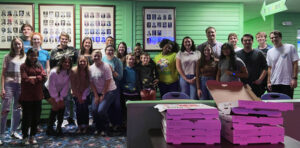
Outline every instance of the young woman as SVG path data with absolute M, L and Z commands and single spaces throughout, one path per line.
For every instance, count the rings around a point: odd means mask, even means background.
M 125 42 L 120 42 L 118 46 L 117 55 L 117 59 L 118 57 L 121 61 L 124 67 L 125 67 L 126 63 L 127 48 L 127 46 Z
M 35 49 L 39 51 L 38 57 L 38 61 L 42 64 L 43 69 L 45 70 L 48 75 L 50 71 L 50 56 L 48 52 L 49 51 L 43 50 L 41 46 L 43 42 L 43 38 L 41 34 L 36 32 L 35 32 L 33 33 L 32 34 L 31 39 L 31 43 L 32 49 Z
M 178 77 L 178 73 L 176 69 L 176 54 L 179 48 L 177 43 L 167 39 L 163 39 L 160 44 L 160 48 L 162 48 L 162 52 L 155 56 L 154 61 L 156 64 L 158 69 L 159 77 L 159 82 L 158 84 L 161 96 L 162 97 L 165 93 L 173 91 L 179 91 Z
M 217 66 L 218 64 L 214 57 L 213 51 L 210 45 L 211 44 L 207 44 L 204 49 L 204 50 L 201 51 L 201 57 L 198 61 L 196 67 L 196 76 L 197 92 L 199 99 L 204 100 L 211 100 L 213 99 L 208 90 L 206 86 L 206 81 L 209 80 L 215 80 L 217 71 Z
M 114 127 L 115 130 L 121 126 L 122 122 L 121 104 L 120 101 L 120 81 L 122 80 L 123 74 L 123 67 L 122 63 L 114 54 L 115 49 L 114 48 L 112 45 L 108 45 L 105 49 L 105 55 L 102 60 L 105 63 L 109 64 L 111 68 L 113 76 L 113 80 L 114 80 L 117 87 L 117 91 L 116 97 L 117 97 L 113 103 L 113 104 L 109 110 L 109 115 L 110 121 Z
M 93 49 L 93 43 L 90 37 L 85 37 L 82 42 L 79 55 L 82 55 L 88 58 L 89 65 L 92 65 L 93 63 L 92 56 L 91 56 Z
M 234 50 L 233 45 L 229 43 L 224 43 L 221 48 L 221 53 L 220 60 L 218 64 L 218 70 L 216 78 L 217 81 L 227 82 L 234 81 L 240 81 L 240 78 L 246 78 L 248 77 L 248 73 L 246 67 L 244 63 L 240 58 L 236 57 Z
M 80 55 L 78 59 L 77 66 L 72 69 L 70 74 L 71 88 L 73 96 L 74 100 L 75 98 L 77 121 L 78 129 L 77 133 L 81 133 L 85 134 L 87 132 L 89 123 L 89 108 L 88 110 L 89 101 L 88 97 L 90 90 L 89 84 L 90 86 L 89 79 L 89 66 L 88 59 L 86 56 Z
M 135 65 L 140 64 L 140 55 L 142 54 L 143 50 L 143 48 L 142 48 L 140 43 L 136 43 L 135 47 L 134 48 L 134 52 L 136 63 L 137 64 Z
M 45 86 L 48 88 L 49 94 L 45 94 L 45 97 L 52 106 L 52 108 L 50 114 L 48 125 L 46 133 L 48 135 L 56 135 L 60 136 L 64 133 L 62 133 L 62 128 L 61 128 L 63 120 L 64 112 L 65 108 L 64 99 L 68 94 L 69 90 L 69 75 L 71 68 L 71 58 L 67 56 L 63 56 L 58 63 L 58 66 L 54 68 L 50 71 L 49 78 L 46 83 Z M 57 117 L 57 126 L 56 131 L 54 131 L 53 126 L 56 120 Z
M 25 63 L 21 65 L 21 93 L 19 101 L 21 103 L 22 109 L 22 131 L 24 143 L 25 145 L 32 144 L 37 144 L 35 137 L 34 137 L 37 131 L 37 127 L 41 112 L 42 100 L 44 96 L 43 95 L 43 86 L 44 82 L 46 79 L 46 74 L 42 67 L 42 66 L 38 60 L 38 57 L 39 51 L 35 49 L 29 49 L 27 52 L 27 57 Z M 30 133 L 28 138 L 28 131 L 30 128 Z
M 102 55 L 100 50 L 94 50 L 92 54 L 93 60 L 94 60 L 94 64 L 90 66 L 90 85 L 94 95 L 94 100 L 93 98 L 92 104 L 93 118 L 96 125 L 96 129 L 95 134 L 99 133 L 104 136 L 108 134 L 109 130 L 109 123 L 108 110 L 113 103 L 116 99 L 117 95 L 117 88 L 113 79 L 113 75 L 110 67 L 109 64 L 102 62 Z
M 185 37 L 182 41 L 181 51 L 178 52 L 176 56 L 176 67 L 180 75 L 180 81 L 179 79 L 180 84 L 181 92 L 185 93 L 192 99 L 196 100 L 198 99 L 196 89 L 196 65 L 198 60 L 200 59 L 201 55 L 200 51 L 196 50 L 196 48 L 194 44 L 194 41 L 189 37 Z
M 12 113 L 10 133 L 11 137 L 19 139 L 23 139 L 20 135 L 15 132 L 20 122 L 20 116 L 21 110 L 19 107 L 19 98 L 21 90 L 21 80 L 20 67 L 25 61 L 26 57 L 24 53 L 24 48 L 22 40 L 19 38 L 14 38 L 11 43 L 11 47 L 9 53 L 10 54 L 5 55 L 3 59 L 2 73 L 1 78 L 1 96 L 2 100 L 1 119 L 1 127 L 0 131 L 1 137 L 3 137 L 6 129 L 7 117 L 10 110 L 10 106 L 12 101 L 13 103 L 13 111 Z

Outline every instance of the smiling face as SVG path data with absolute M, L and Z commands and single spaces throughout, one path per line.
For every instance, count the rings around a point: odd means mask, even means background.
M 216 38 L 216 30 L 212 28 L 211 28 L 207 30 L 206 35 L 208 40 L 215 40 Z
M 83 44 L 84 49 L 88 51 L 89 51 L 91 47 L 91 43 L 92 43 L 90 39 L 86 39 Z
M 24 27 L 24 30 L 23 28 L 22 32 L 25 37 L 30 37 L 33 32 L 33 29 L 32 31 L 30 27 Z
M 228 42 L 234 45 L 235 47 L 238 41 L 237 36 L 232 35 L 232 36 L 229 37 Z
M 101 64 L 102 58 L 101 52 L 95 52 L 95 54 L 94 52 L 92 56 L 94 63 L 99 64 Z
M 107 38 L 106 41 L 106 46 L 110 45 L 114 45 L 114 40 L 111 38 Z
M 81 56 L 78 61 L 78 65 L 80 68 L 81 69 L 85 69 L 87 66 L 88 62 L 86 58 L 82 56 Z
M 135 62 L 135 56 L 129 55 L 128 55 L 126 59 L 126 62 L 127 66 L 132 67 L 134 66 Z
M 256 39 L 259 44 L 264 44 L 266 42 L 266 38 L 265 35 L 258 35 L 257 34 Z
M 34 47 L 40 47 L 42 43 L 41 40 L 40 36 L 38 35 L 34 35 L 31 40 L 32 40 L 32 43 Z
M 211 56 L 212 50 L 210 46 L 206 46 L 204 49 L 204 53 L 205 57 L 210 57 Z
M 270 38 L 275 47 L 280 47 L 282 43 L 282 38 L 280 36 L 276 35 L 273 33 L 271 33 L 270 36 Z
M 230 49 L 226 47 L 227 48 L 223 48 L 222 50 L 222 54 L 223 52 L 224 56 L 230 56 Z
M 162 49 L 162 54 L 165 55 L 169 54 L 172 50 L 172 45 L 168 43 L 169 44 L 164 45 Z
M 107 47 L 106 51 L 105 49 L 105 54 L 108 56 L 114 56 L 114 48 L 112 47 Z
M 150 61 L 150 56 L 148 55 L 142 55 L 141 57 L 142 65 L 148 65 Z
M 22 41 L 21 41 L 17 39 L 17 41 L 16 39 L 13 45 L 14 52 L 17 54 L 20 54 L 21 51 L 23 46 Z
M 242 43 L 244 46 L 244 48 L 248 49 L 252 49 L 252 46 L 253 42 L 252 38 L 248 36 L 244 36 L 242 42 Z
M 189 51 L 191 50 L 192 42 L 193 41 L 189 38 L 185 38 L 187 39 L 184 39 L 184 44 L 183 44 L 186 50 Z
M 28 57 L 29 61 L 32 63 L 33 63 L 37 62 L 38 58 L 38 53 L 34 51 L 34 52 L 31 53 Z
M 62 64 L 62 69 L 65 70 L 69 70 L 71 67 L 71 60 L 69 59 L 65 59 Z
M 69 39 L 65 36 L 61 36 L 60 39 L 60 46 L 63 47 L 67 47 L 69 42 Z
M 125 51 L 125 47 L 124 44 L 120 44 L 118 48 L 118 52 L 122 55 L 124 55 Z

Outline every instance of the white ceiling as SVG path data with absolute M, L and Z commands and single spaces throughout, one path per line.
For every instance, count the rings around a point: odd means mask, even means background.
M 245 17 L 244 19 L 245 21 L 256 17 L 260 16 L 260 10 L 262 6 L 264 0 L 135 0 L 138 1 L 173 1 L 195 2 L 239 2 L 244 4 L 244 11 Z M 286 0 L 286 5 L 288 9 L 286 12 L 300 12 L 300 0 Z M 280 0 L 265 0 L 267 4 L 275 2 Z

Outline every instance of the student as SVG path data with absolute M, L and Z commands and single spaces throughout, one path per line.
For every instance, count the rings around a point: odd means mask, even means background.
M 215 28 L 210 26 L 211 27 L 207 27 L 205 31 L 207 39 L 207 41 L 201 44 L 197 47 L 197 50 L 201 50 L 200 51 L 204 49 L 204 47 L 209 43 L 212 48 L 214 53 L 214 57 L 218 60 L 221 54 L 221 49 L 222 43 L 218 42 L 216 39 L 216 30 Z
M 35 49 L 39 51 L 38 57 L 38 61 L 42 64 L 43 68 L 46 72 L 46 74 L 49 74 L 50 70 L 50 56 L 48 52 L 49 51 L 43 50 L 41 46 L 43 42 L 43 38 L 41 34 L 37 32 L 33 32 L 35 33 L 32 33 L 31 38 L 31 42 L 30 40 L 32 48 L 33 49 Z
M 141 63 L 138 67 L 137 65 L 138 80 L 138 84 L 140 89 L 140 95 L 142 100 L 156 100 L 156 87 L 158 83 L 159 79 L 158 71 L 157 70 L 155 64 L 150 63 L 150 56 L 148 53 L 144 52 L 141 56 Z
M 214 80 L 216 79 L 216 75 L 218 68 L 218 63 L 214 57 L 212 48 L 211 47 L 208 43 L 205 48 L 201 52 L 201 57 L 198 61 L 196 67 L 196 76 L 197 92 L 199 99 L 204 100 L 211 100 L 213 99 L 210 93 L 207 88 L 206 82 L 208 81 L 206 80 Z
M 266 83 L 263 83 L 264 80 L 267 74 L 267 70 L 268 68 L 265 56 L 263 54 L 261 51 L 255 50 L 252 48 L 253 40 L 253 36 L 250 34 L 244 34 L 241 40 L 244 47 L 243 50 L 236 52 L 237 57 L 239 57 L 245 63 L 248 73 L 248 78 L 245 79 L 241 78 L 241 80 L 244 84 L 248 84 L 257 97 L 259 97 L 264 94 L 264 93 L 266 89 Z
M 92 55 L 93 47 L 93 43 L 91 38 L 89 37 L 85 37 L 82 42 L 81 45 L 81 46 L 80 50 L 79 55 L 82 55 L 88 58 L 89 65 L 92 65 L 93 63 L 91 53 Z
M 1 96 L 2 100 L 1 119 L 1 128 L 0 130 L 1 138 L 4 138 L 4 134 L 6 129 L 7 117 L 9 113 L 10 109 L 10 105 L 12 101 L 13 103 L 13 110 L 11 118 L 11 123 L 10 134 L 12 138 L 21 139 L 23 138 L 17 133 L 16 132 L 18 126 L 19 126 L 21 114 L 21 110 L 19 107 L 19 98 L 21 91 L 21 80 L 20 67 L 25 61 L 26 57 L 24 53 L 24 48 L 22 40 L 17 37 L 12 40 L 10 50 L 8 54 L 4 56 L 3 61 L 1 80 Z M 2 144 L 1 140 L 0 138 L 0 141 Z
M 21 26 L 22 36 L 20 38 L 22 39 L 24 46 L 24 52 L 27 53 L 28 49 L 32 48 L 31 47 L 31 38 L 34 28 L 29 24 L 24 24 Z
M 109 110 L 109 115 L 110 121 L 113 126 L 113 130 L 117 131 L 120 126 L 121 126 L 122 122 L 121 101 L 120 103 L 120 81 L 122 80 L 123 74 L 123 67 L 122 63 L 114 54 L 115 49 L 112 45 L 108 45 L 105 49 L 105 55 L 102 59 L 103 62 L 109 64 L 111 68 L 113 76 L 113 80 L 114 80 L 117 87 L 117 91 L 116 97 L 117 97 L 111 106 L 111 107 Z
M 21 65 L 21 93 L 19 101 L 22 107 L 22 128 L 23 140 L 25 145 L 32 144 L 37 144 L 36 140 L 35 135 L 37 131 L 37 126 L 40 118 L 41 110 L 43 95 L 43 85 L 46 79 L 46 74 L 38 60 L 38 57 L 39 51 L 35 49 L 29 49 L 27 52 L 27 57 L 25 63 Z M 28 132 L 30 128 L 30 133 L 28 138 Z
M 237 52 L 243 49 L 237 46 L 238 38 L 236 33 L 230 33 L 228 36 L 228 43 L 231 43 L 234 47 L 235 52 Z
M 89 101 L 88 96 L 90 91 L 89 90 L 89 84 L 90 86 L 89 79 L 89 66 L 88 59 L 86 56 L 80 55 L 78 59 L 77 66 L 72 69 L 70 75 L 71 88 L 73 97 L 75 100 L 76 107 L 77 121 L 78 128 L 77 133 L 81 133 L 85 134 L 87 132 L 89 123 L 89 108 L 88 110 Z
M 128 54 L 127 51 L 127 46 L 125 42 L 120 42 L 118 46 L 117 53 L 117 59 L 118 57 L 121 61 L 124 67 L 126 64 L 126 55 Z
M 136 44 L 134 48 L 134 52 L 136 63 L 136 64 L 140 64 L 140 56 L 142 53 L 143 52 L 143 48 L 142 48 L 140 43 L 136 43 Z
M 194 42 L 190 37 L 185 37 L 182 41 L 182 43 L 181 50 L 177 53 L 176 58 L 176 67 L 180 75 L 179 81 L 180 87 L 182 92 L 186 94 L 192 99 L 196 100 L 198 99 L 197 95 L 196 80 L 196 65 L 198 60 L 200 59 L 201 55 L 200 51 L 196 50 Z
M 110 67 L 109 64 L 102 62 L 102 54 L 100 50 L 94 50 L 92 54 L 94 64 L 90 66 L 90 85 L 93 92 L 94 98 L 92 102 L 93 119 L 96 125 L 96 129 L 95 134 L 101 134 L 102 136 L 106 136 L 110 134 L 109 127 L 109 123 L 108 110 L 113 103 L 116 99 L 117 95 L 117 88 L 113 79 L 113 75 Z
M 48 125 L 46 133 L 48 135 L 55 135 L 60 136 L 63 134 L 61 126 L 62 126 L 63 119 L 65 108 L 64 98 L 68 95 L 69 89 L 69 75 L 71 68 L 71 58 L 67 56 L 62 56 L 58 63 L 58 66 L 52 69 L 51 69 L 50 73 L 49 78 L 45 84 L 46 88 L 48 89 L 48 93 L 45 94 L 45 97 L 51 105 L 52 106 L 50 114 L 49 119 Z M 53 126 L 56 120 L 57 117 L 57 124 L 56 131 L 54 131 Z
M 218 65 L 218 70 L 216 78 L 217 81 L 226 82 L 236 81 L 240 81 L 240 78 L 248 78 L 248 72 L 244 63 L 240 58 L 236 57 L 234 50 L 233 45 L 229 43 L 224 43 L 221 48 L 221 54 L 220 59 Z
M 177 43 L 167 39 L 163 39 L 160 44 L 160 48 L 162 48 L 162 52 L 160 53 L 155 56 L 154 61 L 156 64 L 158 69 L 159 77 L 159 81 L 158 85 L 159 87 L 161 98 L 165 93 L 175 91 L 175 92 L 179 91 L 179 84 L 178 77 L 178 73 L 176 69 L 176 54 L 179 48 L 178 44 Z
M 266 39 L 267 41 L 267 34 L 264 32 L 258 32 L 255 37 L 256 37 L 256 39 L 259 44 L 257 48 L 257 50 L 258 50 L 262 51 L 265 57 L 267 56 L 267 54 L 268 50 L 272 48 L 272 46 L 268 44 L 267 45 Z
M 70 43 L 70 37 L 68 33 L 62 32 L 60 35 L 59 40 L 60 38 L 60 44 L 55 48 L 51 50 L 50 57 L 50 67 L 51 69 L 57 66 L 58 63 L 63 56 L 67 56 L 71 58 L 71 63 L 69 64 L 76 64 L 78 55 L 78 52 L 74 47 L 68 46 L 69 41 Z M 64 101 L 65 101 L 66 109 L 65 117 L 67 120 L 69 125 L 75 125 L 75 121 L 74 120 L 76 117 L 74 101 L 70 98 L 72 98 L 70 93 L 69 92 L 68 97 L 66 97 Z M 71 106 L 73 106 L 73 111 L 71 107 Z M 73 114 L 71 113 L 72 111 L 73 113 Z
M 270 38 L 274 46 L 274 47 L 269 50 L 267 55 L 268 73 L 268 77 L 267 86 L 270 91 L 274 92 L 283 93 L 293 98 L 294 90 L 297 86 L 298 72 L 298 64 L 299 56 L 297 52 L 297 50 L 294 45 L 290 44 L 283 44 L 282 41 L 282 33 L 279 31 L 274 31 L 270 33 Z
M 123 77 L 121 83 L 121 98 L 122 110 L 122 114 L 124 118 L 123 121 L 126 121 L 127 110 L 126 107 L 126 101 L 131 100 L 131 101 L 136 100 L 141 100 L 139 92 L 140 93 L 137 82 L 138 78 L 137 69 L 136 71 L 135 62 L 135 56 L 132 54 L 130 53 L 126 55 L 126 66 L 123 71 Z M 126 122 L 125 123 L 126 125 Z

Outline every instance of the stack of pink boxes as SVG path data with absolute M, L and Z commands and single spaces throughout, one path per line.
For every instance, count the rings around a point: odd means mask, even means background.
M 220 115 L 220 119 L 222 124 L 222 128 L 221 133 L 223 137 L 234 144 L 238 144 L 243 145 L 254 143 L 269 143 L 273 144 L 280 143 L 284 142 L 284 129 L 282 126 L 283 124 L 282 111 L 286 111 L 293 110 L 293 103 L 283 103 L 267 102 L 257 101 L 239 100 L 234 102 L 229 102 L 219 103 L 218 107 L 221 110 Z
M 162 123 L 162 131 L 165 139 L 167 143 L 179 144 L 184 143 L 202 143 L 211 144 L 220 143 L 220 135 L 221 125 L 217 108 L 209 106 L 202 104 L 161 104 L 154 107 L 159 109 L 159 110 L 163 116 Z

